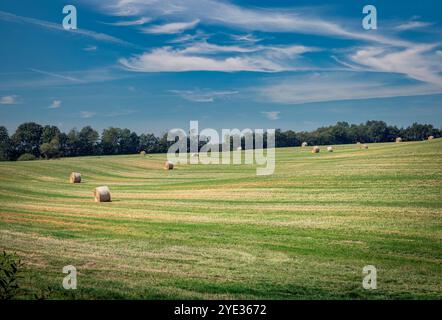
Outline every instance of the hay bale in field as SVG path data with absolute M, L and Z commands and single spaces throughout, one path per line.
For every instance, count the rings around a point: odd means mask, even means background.
M 111 202 L 111 196 L 109 188 L 106 186 L 102 186 L 95 188 L 94 193 L 95 202 Z
M 401 137 L 397 137 L 396 139 L 396 143 L 401 143 L 402 142 L 402 138 Z
M 199 157 L 199 154 L 197 153 L 193 153 L 192 152 L 191 157 Z
M 432 141 L 434 138 L 434 136 L 429 136 L 428 139 L 428 141 Z
M 77 172 L 72 172 L 70 175 L 70 180 L 69 178 L 70 183 L 81 183 L 81 174 Z
M 312 149 L 312 153 L 319 153 L 320 152 L 320 148 L 318 146 L 314 146 Z
M 368 149 L 368 145 L 364 144 L 363 144 L 361 148 L 364 149 Z
M 307 147 L 308 145 L 308 143 L 307 142 L 303 142 L 301 146 L 303 147 Z
M 146 153 L 143 149 L 140 153 L 141 156 L 145 156 L 146 154 Z
M 328 152 L 333 152 L 334 151 L 332 146 L 328 146 L 327 149 Z
M 242 147 L 239 147 L 238 146 L 237 151 L 241 151 L 242 149 Z
M 168 161 L 166 161 L 164 165 L 164 169 L 167 170 L 172 170 L 174 168 L 174 164 L 172 162 Z

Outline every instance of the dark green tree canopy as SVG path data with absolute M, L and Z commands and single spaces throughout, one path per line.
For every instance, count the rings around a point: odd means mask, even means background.
M 0 126 L 0 160 L 17 160 L 21 155 L 26 154 L 25 158 L 41 157 L 47 159 L 65 156 L 105 155 L 122 154 L 133 154 L 142 151 L 149 153 L 166 153 L 173 142 L 167 140 L 167 132 L 158 137 L 151 133 L 144 133 L 140 135 L 127 129 L 111 127 L 103 130 L 101 136 L 90 126 L 85 126 L 79 131 L 75 128 L 66 133 L 61 132 L 56 126 L 47 125 L 43 127 L 33 122 L 29 122 L 20 125 L 10 139 L 6 127 Z M 404 141 L 415 141 L 427 139 L 430 135 L 437 138 L 442 136 L 442 131 L 428 124 L 413 123 L 411 126 L 404 128 L 388 125 L 383 121 L 372 120 L 361 124 L 349 124 L 345 122 L 339 122 L 334 125 L 321 127 L 313 131 L 307 132 L 296 132 L 292 130 L 283 131 L 277 128 L 275 135 L 277 147 L 287 147 L 300 146 L 304 141 L 312 145 L 328 145 L 352 143 L 393 142 L 397 137 L 401 137 Z M 226 143 L 232 145 L 234 137 L 224 137 Z M 245 137 L 239 137 L 243 148 L 245 147 Z M 266 132 L 263 140 L 263 147 L 266 148 Z M 200 141 L 197 146 L 201 148 L 206 141 Z M 253 140 L 257 137 L 251 136 Z
M 57 126 L 53 126 L 47 125 L 43 127 L 42 138 L 42 143 L 50 143 L 53 138 L 59 137 L 61 133 Z
M 28 153 L 38 157 L 40 154 L 39 147 L 42 141 L 43 127 L 40 125 L 33 122 L 29 122 L 20 125 L 12 137 L 12 139 L 14 146 L 14 152 L 18 154 Z
M 0 126 L 0 161 L 2 161 L 9 160 L 11 156 L 12 146 L 11 141 L 9 137 L 7 129 L 3 126 Z

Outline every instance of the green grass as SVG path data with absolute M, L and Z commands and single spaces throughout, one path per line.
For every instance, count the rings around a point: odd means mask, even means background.
M 354 145 L 336 146 L 333 153 L 310 154 L 310 148 L 278 148 L 276 171 L 272 176 L 256 176 L 256 167 L 249 165 L 178 165 L 174 171 L 165 171 L 161 168 L 166 155 L 89 157 L 42 161 L 0 163 L 0 249 L 17 253 L 25 264 L 19 298 L 29 299 L 49 287 L 52 291 L 50 297 L 56 299 L 388 299 L 442 299 L 442 139 L 429 142 L 370 144 L 368 150 L 360 150 Z M 75 265 L 78 272 L 78 290 L 70 291 L 62 289 L 63 265 Z M 378 290 L 362 289 L 362 268 L 370 263 L 378 269 Z M 95 186 L 108 185 L 112 193 L 113 203 L 93 203 L 92 192 Z M 82 172 L 83 184 L 69 184 L 67 178 L 72 170 Z

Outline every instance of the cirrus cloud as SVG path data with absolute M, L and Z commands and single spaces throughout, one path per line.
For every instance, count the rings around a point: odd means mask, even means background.
M 174 49 L 170 47 L 166 47 L 158 48 L 148 52 L 128 58 L 123 58 L 118 61 L 128 70 L 140 72 L 175 72 L 198 71 L 211 71 L 234 72 L 240 71 L 259 72 L 277 72 L 291 70 L 295 70 L 297 67 L 293 65 L 293 59 L 305 53 L 316 51 L 319 49 L 296 45 L 290 46 L 251 46 L 247 47 L 235 46 L 226 46 L 211 44 L 206 42 L 202 42 L 180 49 Z M 230 53 L 230 56 L 216 56 L 220 53 Z
M 280 111 L 268 111 L 266 112 L 262 111 L 264 112 L 260 112 L 265 115 L 265 117 L 269 120 L 278 120 L 279 118 Z
M 194 102 L 213 102 L 217 99 L 227 98 L 227 97 L 238 94 L 238 91 L 225 91 L 205 90 L 196 89 L 194 90 L 170 90 L 168 91 L 177 95 L 186 100 Z
M 299 104 L 321 102 L 370 99 L 442 94 L 442 87 L 434 84 L 429 84 L 411 80 L 407 84 L 395 82 L 395 77 L 386 79 L 377 74 L 370 73 L 342 72 L 324 72 L 305 75 L 292 76 L 283 79 L 279 79 L 250 90 L 252 95 L 259 98 L 259 101 L 269 101 L 274 103 L 289 104 L 294 105 Z
M 94 117 L 96 114 L 95 112 L 85 111 L 81 111 L 80 113 L 80 117 L 86 119 Z
M 402 49 L 382 47 L 378 46 L 372 47 L 366 47 L 360 48 L 348 58 L 353 62 L 366 67 L 374 71 L 404 74 L 410 78 L 429 83 L 436 84 L 442 86 L 442 63 L 439 56 L 433 52 L 437 45 L 429 44 L 421 44 L 408 48 Z
M 283 67 L 269 60 L 244 58 L 238 57 L 217 58 L 191 55 L 186 55 L 179 51 L 173 50 L 169 48 L 161 48 L 127 59 L 125 58 L 118 60 L 126 69 L 139 72 L 175 72 L 198 71 L 221 71 L 225 72 L 246 71 L 257 71 L 264 72 L 281 71 Z
M 161 25 L 157 25 L 141 29 L 144 33 L 159 34 L 175 34 L 184 32 L 185 30 L 192 29 L 199 23 L 199 19 L 189 22 L 179 22 L 169 23 Z

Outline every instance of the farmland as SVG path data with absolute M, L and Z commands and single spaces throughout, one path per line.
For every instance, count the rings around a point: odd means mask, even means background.
M 369 144 L 367 150 L 358 149 L 356 145 L 339 145 L 329 154 L 323 146 L 319 154 L 310 154 L 310 147 L 276 149 L 276 169 L 273 175 L 257 177 L 254 165 L 179 165 L 169 171 L 162 170 L 165 154 L 84 157 L 20 162 L 0 162 L 0 249 L 16 253 L 24 263 L 18 299 L 31 299 L 47 290 L 52 299 L 419 299 L 442 298 L 442 138 L 433 141 Z M 362 268 L 366 265 L 376 265 L 378 276 L 376 291 L 362 289 Z M 64 265 L 74 265 L 78 272 L 78 290 L 63 290 Z M 108 185 L 112 193 L 112 203 L 94 203 L 92 194 L 94 187 Z M 72 170 L 82 173 L 82 184 L 71 184 L 67 181 Z

